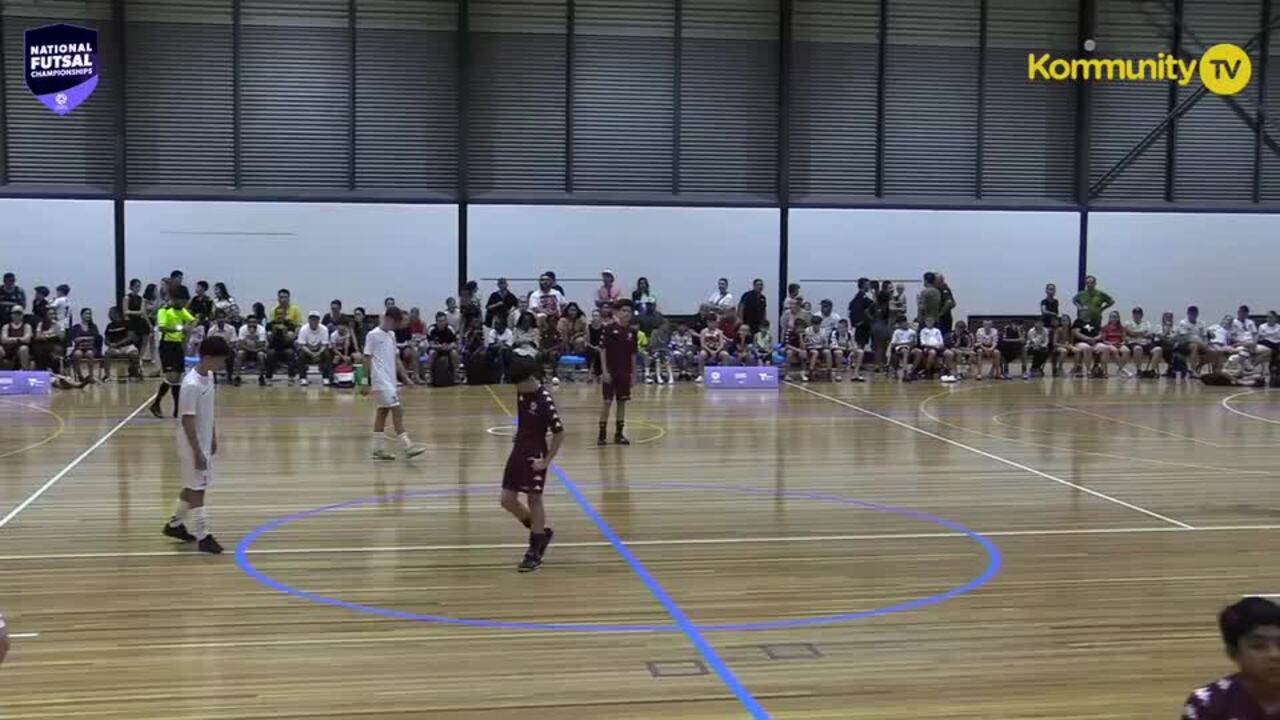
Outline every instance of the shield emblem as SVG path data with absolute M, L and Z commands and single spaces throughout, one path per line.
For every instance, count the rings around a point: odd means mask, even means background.
M 97 87 L 99 79 L 98 48 L 98 32 L 94 29 L 65 24 L 56 24 L 25 30 L 24 75 L 27 87 L 37 99 L 58 115 L 65 115 L 85 101 Z

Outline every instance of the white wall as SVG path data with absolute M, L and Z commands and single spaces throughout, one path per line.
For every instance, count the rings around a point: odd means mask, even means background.
M 114 226 L 112 201 L 102 200 L 2 199 L 0 203 L 0 272 L 14 272 L 27 294 L 28 310 L 33 299 L 35 285 L 45 285 L 52 291 L 59 284 L 66 283 L 72 287 L 71 300 L 76 313 L 83 307 L 92 308 L 100 325 L 106 323 L 106 310 L 115 303 Z
M 287 287 L 301 310 L 327 312 L 329 301 L 340 298 L 348 310 L 361 304 L 372 312 L 380 310 L 385 296 L 394 296 L 403 307 L 422 306 L 424 311 L 443 308 L 445 297 L 457 291 L 457 209 L 456 205 L 145 201 L 126 202 L 126 275 L 151 283 L 179 268 L 185 271 L 187 284 L 193 287 L 197 280 L 224 281 L 244 312 L 257 300 L 272 308 L 278 288 Z
M 1036 314 L 1045 283 L 1057 283 L 1060 297 L 1070 297 L 1075 288 L 1078 259 L 1079 214 L 1069 212 L 869 210 L 792 209 L 789 222 L 789 275 L 793 282 L 803 279 L 920 279 L 925 271 L 943 272 L 957 299 L 956 320 L 971 314 Z M 830 297 L 841 314 L 856 291 L 856 284 L 803 283 L 802 294 L 817 308 L 818 300 Z M 921 284 L 907 285 L 911 314 L 915 312 L 915 295 Z
M 1198 304 L 1203 319 L 1213 322 L 1245 303 L 1258 315 L 1280 307 L 1275 269 L 1280 268 L 1280 215 L 1263 214 L 1137 213 L 1091 212 L 1089 216 L 1088 271 L 1098 277 L 1099 286 L 1114 296 L 1126 319 L 1133 305 L 1141 305 L 1154 323 L 1166 309 L 1181 319 L 1188 305 Z
M 531 278 L 546 270 L 554 270 L 559 278 L 592 278 L 588 283 L 563 283 L 570 300 L 592 302 L 601 269 L 613 268 L 625 297 L 629 297 L 638 276 L 648 277 L 662 313 L 683 314 L 695 312 L 701 300 L 715 290 L 718 277 L 728 277 L 735 296 L 745 291 L 755 277 L 765 278 L 771 297 L 777 276 L 779 213 L 776 209 L 570 206 L 504 206 L 476 205 L 468 208 L 468 276 L 475 279 L 500 277 Z M 518 295 L 533 289 L 534 282 L 512 282 L 512 288 Z M 492 283 L 482 281 L 482 290 L 490 292 Z

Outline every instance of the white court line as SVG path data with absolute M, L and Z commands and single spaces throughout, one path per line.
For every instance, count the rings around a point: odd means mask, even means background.
M 1255 394 L 1263 391 L 1257 390 L 1249 390 L 1242 392 L 1233 394 L 1223 398 L 1220 403 L 1223 408 L 1230 412 L 1243 417 L 1272 424 L 1280 425 L 1280 422 L 1275 419 L 1251 414 L 1234 408 L 1230 405 L 1230 401 L 1238 397 Z
M 1056 404 L 1053 406 L 1064 410 L 1100 419 L 1106 421 L 1145 430 L 1178 439 L 1221 449 L 1227 447 L 1223 445 L 1206 441 L 1144 425 L 1074 407 L 1061 404 Z
M 930 539 L 963 538 L 969 536 L 958 532 L 929 533 L 821 535 L 808 536 L 708 538 L 641 540 L 624 540 L 628 546 L 673 546 L 812 543 L 867 540 Z M 1161 533 L 1265 531 L 1280 530 L 1280 524 L 1267 525 L 1205 526 L 1190 528 L 1159 526 L 1119 528 L 1018 530 L 979 532 L 985 537 L 1055 536 Z M 495 544 L 340 547 L 262 549 L 249 549 L 249 555 L 305 555 L 404 552 L 434 552 L 480 550 L 505 550 L 526 548 L 528 543 L 499 543 Z M 0 561 L 18 561 L 169 557 L 194 557 L 194 551 L 154 551 L 20 555 L 0 555 Z M 607 541 L 557 542 L 556 547 L 580 548 L 611 547 Z
M 34 639 L 39 637 L 41 633 L 15 633 L 8 636 L 11 639 Z
M 154 397 L 154 394 L 73 460 L 43 485 L 10 512 L 0 519 L 0 529 L 5 526 L 24 510 L 33 503 L 104 443 L 148 406 Z
M 1196 529 L 1191 525 L 1075 483 L 1062 479 L 1039 470 L 915 426 L 796 384 L 788 381 L 786 385 L 845 407 L 962 449 L 1063 485 L 1144 514 L 1183 529 Z

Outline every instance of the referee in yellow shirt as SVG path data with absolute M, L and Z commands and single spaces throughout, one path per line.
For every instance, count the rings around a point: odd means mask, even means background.
M 185 307 L 187 300 L 178 293 L 171 293 L 167 305 L 157 312 L 157 328 L 160 333 L 159 354 L 162 370 L 162 380 L 158 391 L 150 407 L 151 414 L 158 418 L 163 418 L 161 402 L 168 391 L 172 391 L 174 403 L 173 417 L 177 418 L 180 388 L 185 367 L 185 342 L 186 336 L 194 326 L 196 319 Z

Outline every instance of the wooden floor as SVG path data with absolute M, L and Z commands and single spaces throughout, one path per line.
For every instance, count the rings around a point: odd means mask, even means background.
M 547 500 L 557 539 L 541 572 L 518 575 L 524 532 L 498 508 L 497 485 L 509 442 L 511 388 L 409 389 L 403 394 L 411 433 L 432 448 L 420 461 L 373 466 L 366 459 L 371 401 L 320 388 L 219 388 L 220 475 L 210 495 L 211 522 L 229 553 L 203 557 L 159 535 L 180 484 L 171 422 L 130 415 L 146 401 L 150 385 L 109 385 L 40 401 L 0 400 L 0 518 L 55 482 L 0 528 L 0 605 L 17 639 L 0 677 L 0 718 L 750 718 L 806 718 L 1090 719 L 1175 717 L 1188 690 L 1227 670 L 1215 632 L 1215 612 L 1244 593 L 1280 593 L 1280 499 L 1276 490 L 1280 395 L 1159 382 L 1061 380 L 1039 382 L 816 384 L 770 392 L 641 387 L 632 406 L 632 448 L 595 448 L 597 388 L 569 383 L 556 391 L 569 438 Z M 857 617 L 824 625 L 805 622 L 832 615 Z M 462 619 L 476 624 L 428 622 L 422 616 Z M 251 542 L 239 564 L 231 548 Z

